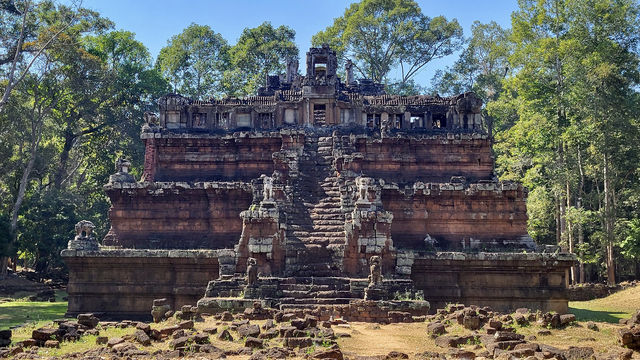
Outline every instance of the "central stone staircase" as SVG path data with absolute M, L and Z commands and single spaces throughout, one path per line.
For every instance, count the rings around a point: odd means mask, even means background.
M 300 174 L 292 186 L 292 205 L 285 210 L 287 227 L 286 233 L 288 258 L 294 258 L 298 260 L 296 264 L 290 263 L 288 269 L 298 276 L 340 276 L 339 262 L 334 253 L 345 244 L 345 216 L 341 208 L 341 202 L 340 193 L 333 161 L 333 137 L 307 137 L 299 167 Z

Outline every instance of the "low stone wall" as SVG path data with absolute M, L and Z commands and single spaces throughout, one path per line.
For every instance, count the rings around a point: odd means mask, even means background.
M 356 300 L 347 305 L 318 306 L 318 310 L 320 314 L 336 313 L 345 320 L 350 321 L 375 322 L 382 323 L 394 323 L 403 322 L 424 321 L 424 317 L 429 313 L 430 307 L 430 303 L 426 301 L 414 300 L 382 301 L 378 301 Z M 320 316 L 321 320 L 329 320 L 324 316 Z
M 335 318 L 341 318 L 347 321 L 352 321 L 386 323 L 393 323 L 423 321 L 431 308 L 429 302 L 418 300 L 400 300 L 380 301 L 352 300 L 349 304 L 327 305 L 315 305 L 303 308 L 293 305 L 282 305 L 282 313 L 294 313 L 299 317 L 306 315 L 316 316 L 321 322 Z M 253 302 L 260 302 L 261 307 L 269 307 L 271 303 L 267 300 L 257 299 L 225 298 L 210 298 L 204 297 L 197 302 L 198 313 L 218 314 L 227 311 L 234 313 L 243 313 L 247 314 L 247 310 L 254 307 Z
M 150 319 L 153 299 L 166 298 L 174 310 L 188 304 L 195 304 L 205 291 L 208 281 L 218 277 L 218 250 L 152 250 L 118 249 L 95 251 L 63 250 L 61 254 L 69 269 L 68 295 L 69 301 L 67 316 L 75 316 L 80 313 L 90 312 L 107 315 L 100 318 L 127 319 Z
M 544 311 L 554 311 L 565 314 L 568 310 L 567 282 L 569 269 L 576 261 L 575 255 L 563 253 L 555 254 L 533 253 L 474 253 L 447 252 L 445 253 L 415 253 L 411 270 L 411 275 L 416 289 L 423 290 L 425 299 L 429 301 L 433 308 L 443 308 L 448 303 L 461 303 L 468 305 L 489 306 L 497 311 L 508 312 L 524 307 Z
M 632 281 L 630 282 L 625 282 L 611 286 L 606 284 L 596 283 L 588 283 L 573 285 L 568 288 L 568 301 L 586 301 L 605 297 L 622 290 L 636 286 L 640 283 L 639 281 Z

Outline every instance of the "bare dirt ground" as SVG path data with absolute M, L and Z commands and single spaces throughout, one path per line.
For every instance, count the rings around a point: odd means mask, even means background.
M 620 345 L 617 333 L 627 325 L 618 324 L 618 319 L 630 317 L 640 306 L 640 286 L 613 294 L 606 298 L 589 301 L 570 303 L 570 311 L 580 314 L 575 321 L 561 328 L 553 329 L 533 321 L 520 325 L 514 323 L 507 326 L 514 332 L 524 336 L 528 343 L 551 346 L 561 350 L 567 350 L 573 347 L 593 348 L 595 354 L 583 357 L 579 353 L 564 357 L 564 359 L 640 359 L 640 351 L 631 352 Z M 444 358 L 465 358 L 460 355 L 474 353 L 477 359 L 487 358 L 487 345 L 476 340 L 452 348 L 439 346 L 435 337 L 426 332 L 428 324 L 433 318 L 423 322 L 388 324 L 388 325 L 354 322 L 343 324 L 334 324 L 331 328 L 335 334 L 335 341 L 345 359 L 390 359 L 394 356 L 405 356 L 410 359 L 428 359 L 438 355 Z M 171 337 L 145 345 L 137 343 L 133 337 L 137 327 L 133 323 L 126 327 L 97 325 L 98 334 L 84 335 L 77 341 L 62 341 L 57 348 L 35 347 L 26 349 L 13 357 L 20 359 L 45 358 L 85 358 L 99 350 L 101 358 L 114 358 L 119 356 L 105 345 L 96 345 L 98 337 L 127 339 L 139 350 L 148 354 L 129 358 L 168 358 L 171 353 Z M 188 351 L 182 355 L 188 358 L 219 358 L 223 354 L 230 359 L 250 359 L 250 353 L 243 352 L 246 338 L 240 335 L 231 321 L 225 321 L 209 316 L 200 321 L 195 321 L 193 330 L 189 330 L 187 334 L 216 332 L 208 337 L 209 344 L 220 351 L 214 355 Z M 12 340 L 14 344 L 32 337 L 33 330 L 42 327 L 58 327 L 51 320 L 44 320 L 14 329 Z M 308 348 L 292 349 L 287 358 L 316 358 L 331 348 L 331 343 L 314 345 Z M 486 328 L 470 331 L 454 321 L 445 320 L 446 332 L 443 336 L 486 335 Z M 157 324 L 151 324 L 151 328 L 158 330 L 180 324 L 179 320 L 172 318 Z M 283 348 L 283 338 L 276 338 L 265 341 L 265 348 Z M 220 340 L 217 335 L 227 329 L 233 337 L 233 341 Z M 266 320 L 251 320 L 251 324 L 264 325 Z M 276 328 L 290 326 L 289 322 L 276 324 Z M 33 303 L 34 312 L 38 305 L 47 307 L 47 303 Z M 6 304 L 0 304 L 0 314 L 3 308 Z

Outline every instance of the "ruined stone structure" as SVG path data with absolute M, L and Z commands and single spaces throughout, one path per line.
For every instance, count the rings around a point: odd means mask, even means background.
M 113 203 L 110 212 L 111 228 L 98 251 L 91 247 L 71 247 L 63 252 L 70 270 L 69 312 L 101 311 L 122 315 L 148 314 L 153 298 L 167 298 L 176 307 L 197 301 L 206 290 L 206 304 L 220 304 L 210 299 L 239 296 L 262 299 L 278 306 L 347 303 L 356 298 L 381 299 L 392 299 L 402 293 L 419 294 L 436 306 L 448 302 L 464 302 L 504 309 L 523 306 L 566 312 L 566 273 L 574 258 L 567 254 L 538 252 L 526 229 L 525 191 L 520 184 L 498 181 L 493 172 L 494 161 L 481 112 L 481 102 L 472 92 L 453 97 L 385 95 L 380 85 L 367 80 L 355 81 L 348 62 L 345 83 L 337 76 L 337 55 L 326 46 L 308 51 L 305 76 L 298 75 L 297 62 L 291 62 L 285 75 L 269 77 L 257 96 L 199 101 L 172 94 L 159 99 L 159 115 L 146 114 L 141 136 L 146 148 L 144 174 L 137 183 L 128 172 L 129 163 L 121 159 L 105 190 Z

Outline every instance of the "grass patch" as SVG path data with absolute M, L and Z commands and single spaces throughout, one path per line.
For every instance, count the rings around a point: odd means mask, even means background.
M 66 314 L 68 302 L 60 300 L 67 294 L 59 290 L 56 294 L 56 302 L 32 302 L 25 299 L 19 299 L 15 301 L 0 303 L 0 329 L 7 329 L 14 326 L 30 323 L 36 323 L 49 321 L 61 318 Z
M 604 298 L 587 301 L 569 302 L 569 312 L 575 314 L 578 321 L 592 321 L 612 323 L 618 324 L 619 319 L 630 318 L 635 311 L 640 308 L 640 285 L 620 291 Z

